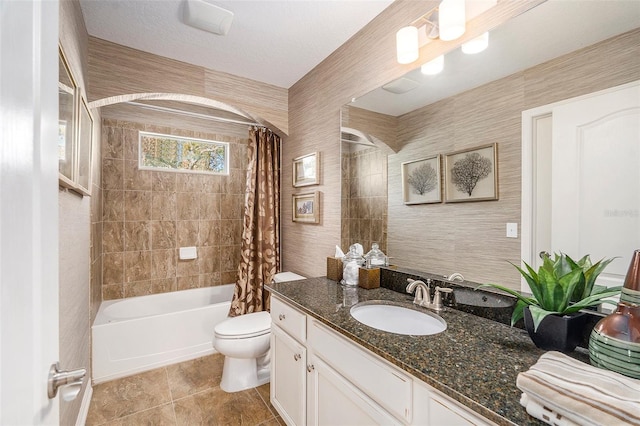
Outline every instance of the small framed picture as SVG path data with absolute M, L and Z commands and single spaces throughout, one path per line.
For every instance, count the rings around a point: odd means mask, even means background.
M 320 213 L 319 194 L 318 190 L 313 192 L 300 194 L 293 194 L 292 203 L 292 219 L 294 222 L 313 223 L 319 223 Z
M 456 202 L 498 200 L 498 194 L 497 143 L 491 144 L 450 153 L 445 156 L 445 203 Z
M 440 155 L 402 163 L 401 167 L 402 177 L 403 200 L 404 204 L 413 204 L 438 203 L 442 201 L 441 190 L 441 171 L 440 167 L 441 159 Z
M 316 152 L 293 159 L 293 187 L 299 187 L 319 184 L 319 170 L 320 166 L 319 159 L 319 152 Z

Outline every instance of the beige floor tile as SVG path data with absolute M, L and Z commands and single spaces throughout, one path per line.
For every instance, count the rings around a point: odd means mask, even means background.
M 286 426 L 286 425 L 282 420 L 280 417 L 274 417 L 264 422 L 257 426 Z
M 107 423 L 105 426 L 175 426 L 176 423 L 173 405 L 170 403 L 164 405 L 136 413 Z
M 232 425 L 255 426 L 273 418 L 273 414 L 269 410 L 256 391 L 252 389 L 233 393 L 227 393 L 218 388 L 215 388 L 175 401 L 174 406 L 178 425 Z
M 272 413 L 277 416 L 278 414 L 276 410 L 272 405 L 270 401 L 270 383 L 266 383 L 266 384 L 260 386 L 254 389 L 258 392 L 258 393 L 260 397 L 267 406 Z
M 87 419 L 87 425 L 97 425 L 164 404 L 171 402 L 171 398 L 165 368 L 145 372 L 137 375 L 95 385 Z
M 166 367 L 172 398 L 174 400 L 209 389 L 219 386 L 222 374 L 224 360 L 224 356 L 220 354 L 215 354 L 182 363 L 171 365 Z

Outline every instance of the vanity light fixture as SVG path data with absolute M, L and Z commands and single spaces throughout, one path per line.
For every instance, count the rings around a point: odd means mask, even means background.
M 439 35 L 441 40 L 448 41 L 455 40 L 464 34 L 465 30 L 466 15 L 465 14 L 465 0 L 443 0 L 440 4 L 438 13 L 439 19 Z
M 398 63 L 403 64 L 408 64 L 418 59 L 419 55 L 419 38 L 418 29 L 414 26 L 407 26 L 402 28 L 397 32 L 396 37 L 397 59 Z
M 426 75 L 434 75 L 439 73 L 443 70 L 444 66 L 444 55 L 441 55 L 426 63 L 421 66 L 421 72 Z
M 490 33 L 486 32 L 479 36 L 474 38 L 467 42 L 462 44 L 461 49 L 463 53 L 468 54 L 473 54 L 478 53 L 484 51 L 488 47 L 489 39 L 489 34 Z

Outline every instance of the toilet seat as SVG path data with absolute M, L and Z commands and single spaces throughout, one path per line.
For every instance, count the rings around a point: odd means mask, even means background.
M 268 311 L 262 311 L 229 318 L 216 325 L 214 329 L 215 336 L 219 338 L 230 339 L 243 339 L 260 336 L 270 333 L 271 323 L 271 317 Z

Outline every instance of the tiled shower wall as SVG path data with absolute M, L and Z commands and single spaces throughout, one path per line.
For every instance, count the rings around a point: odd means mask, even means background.
M 382 153 L 379 148 L 370 148 L 352 152 L 343 152 L 342 157 L 342 218 L 341 249 L 346 252 L 351 244 L 359 243 L 363 245 L 365 253 L 369 251 L 373 242 L 377 242 L 381 250 L 386 253 L 387 241 L 387 155 Z
M 115 299 L 187 289 L 233 283 L 240 258 L 244 191 L 245 185 L 247 139 L 221 134 L 214 134 L 108 119 L 102 121 L 103 242 L 103 300 Z M 230 143 L 230 172 L 229 176 L 142 170 L 138 170 L 138 131 L 144 131 L 220 141 Z M 198 257 L 194 260 L 178 260 L 178 248 L 196 245 Z

